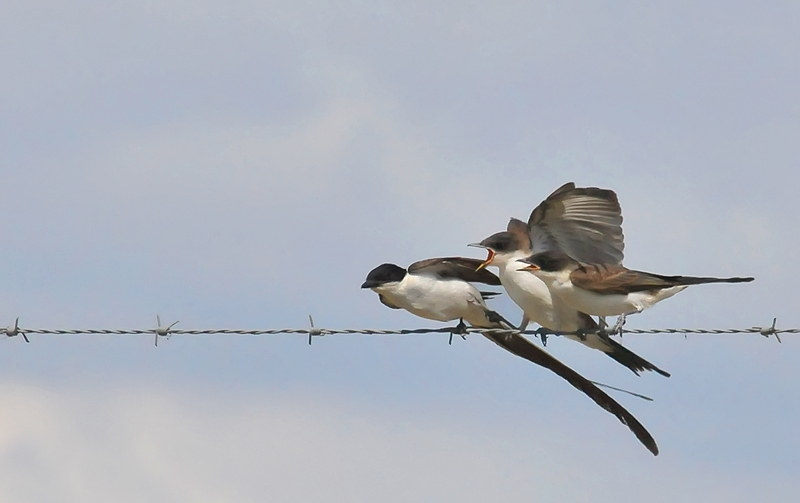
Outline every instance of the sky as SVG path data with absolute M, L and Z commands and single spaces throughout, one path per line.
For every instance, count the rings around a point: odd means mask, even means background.
M 374 266 L 450 255 L 485 256 L 468 245 L 504 228 L 510 216 L 524 219 L 543 198 L 566 181 L 614 189 L 623 207 L 627 267 L 666 274 L 755 276 L 753 284 L 696 286 L 627 321 L 630 328 L 747 328 L 758 326 L 800 327 L 796 312 L 798 183 L 800 179 L 800 8 L 795 2 L 462 2 L 264 1 L 54 2 L 0 2 L 0 182 L 2 186 L 0 323 L 33 328 L 152 328 L 158 315 L 178 328 L 306 328 L 309 314 L 326 328 L 409 328 L 442 326 L 385 307 L 359 285 Z M 625 335 L 622 342 L 673 376 L 635 375 L 604 356 L 565 339 L 550 339 L 547 350 L 587 377 L 651 396 L 654 402 L 614 394 L 654 435 L 662 453 L 654 458 L 619 422 L 555 375 L 504 352 L 477 334 L 449 345 L 445 334 L 408 336 L 331 336 L 308 345 L 304 336 L 175 336 L 154 347 L 151 336 L 36 336 L 0 340 L 0 501 L 387 501 L 647 501 L 662 502 L 785 500 L 799 492 L 800 340 L 788 333 L 779 342 L 756 335 Z M 522 315 L 506 297 L 491 305 L 513 321 Z

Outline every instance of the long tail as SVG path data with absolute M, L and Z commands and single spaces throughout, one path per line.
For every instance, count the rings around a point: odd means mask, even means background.
M 708 277 L 676 276 L 672 276 L 652 275 L 671 283 L 675 286 L 683 286 L 712 283 L 741 283 L 754 281 L 754 277 L 730 277 L 726 278 Z
M 625 347 L 619 343 L 609 338 L 605 341 L 611 345 L 612 350 L 604 353 L 619 363 L 628 368 L 637 375 L 643 371 L 653 371 L 670 378 L 671 374 L 663 370 Z
M 522 336 L 518 333 L 498 334 L 490 334 L 486 333 L 485 337 L 515 355 L 548 369 L 568 381 L 571 385 L 584 393 L 598 405 L 618 418 L 637 438 L 652 454 L 657 455 L 659 450 L 654 439 L 642 424 L 628 411 L 594 384 Z M 496 323 L 503 328 L 515 329 L 515 328 L 497 313 L 491 311 L 487 313 L 487 317 L 498 315 Z
M 666 377 L 671 377 L 670 373 L 666 372 L 609 337 L 598 334 L 587 333 L 586 337 L 598 338 L 594 341 L 599 343 L 604 348 L 597 348 L 598 344 L 590 346 L 601 351 L 622 365 L 628 368 L 637 375 L 644 371 L 654 371 Z M 588 331 L 600 329 L 593 318 L 583 313 L 579 313 L 582 328 Z M 578 340 L 586 345 L 586 342 Z

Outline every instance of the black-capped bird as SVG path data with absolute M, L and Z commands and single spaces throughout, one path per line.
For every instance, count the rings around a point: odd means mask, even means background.
M 374 290 L 384 305 L 394 309 L 404 309 L 423 318 L 439 321 L 463 320 L 478 328 L 499 328 L 514 330 L 513 326 L 500 315 L 487 307 L 484 299 L 492 294 L 479 291 L 471 282 L 493 285 L 500 285 L 498 277 L 484 269 L 478 270 L 481 260 L 457 257 L 429 259 L 414 263 L 406 269 L 396 265 L 385 263 L 371 270 L 361 287 Z M 550 370 L 564 379 L 588 396 L 601 407 L 614 415 L 629 428 L 644 446 L 654 454 L 658 455 L 658 448 L 654 439 L 639 421 L 623 407 L 594 384 L 516 332 L 504 333 L 483 333 L 485 337 L 511 353 Z
M 479 267 L 498 266 L 500 282 L 512 300 L 523 310 L 524 315 L 520 330 L 524 329 L 531 320 L 547 329 L 562 332 L 584 332 L 585 335 L 567 335 L 567 337 L 606 354 L 638 375 L 642 370 L 654 371 L 668 377 L 668 373 L 623 346 L 606 335 L 597 333 L 598 325 L 590 316 L 553 296 L 547 286 L 538 277 L 523 270 L 525 265 L 517 262 L 534 254 L 550 250 L 558 251 L 585 263 L 602 263 L 621 264 L 623 257 L 624 241 L 621 210 L 616 193 L 611 190 L 592 187 L 579 189 L 571 182 L 562 186 L 551 194 L 532 211 L 527 223 L 514 218 L 510 220 L 506 231 L 494 234 L 480 242 L 469 245 L 487 249 L 488 257 Z
M 361 288 L 369 288 L 377 293 L 381 302 L 388 307 L 395 309 L 404 309 L 420 317 L 432 320 L 445 322 L 455 320 L 464 320 L 474 327 L 485 328 L 496 328 L 501 320 L 505 321 L 500 315 L 487 307 L 485 300 L 501 292 L 481 292 L 471 283 L 480 283 L 496 286 L 500 286 L 498 277 L 486 270 L 476 270 L 481 261 L 474 259 L 455 257 L 429 259 L 413 263 L 406 269 L 391 263 L 382 264 L 369 272 Z

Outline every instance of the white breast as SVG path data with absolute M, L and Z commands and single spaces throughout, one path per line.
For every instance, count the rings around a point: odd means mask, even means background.
M 529 319 L 548 329 L 557 330 L 557 322 L 551 294 L 544 282 L 531 273 L 520 269 L 525 266 L 514 261 L 498 263 L 499 272 L 498 276 L 507 293 L 514 303 L 518 305 Z
M 457 279 L 445 280 L 425 275 L 407 274 L 403 280 L 389 288 L 375 290 L 384 295 L 389 302 L 418 316 L 428 319 L 439 321 L 453 321 L 461 318 L 473 325 L 485 325 L 485 305 L 477 289 L 469 283 Z
M 627 294 L 601 294 L 585 290 L 574 286 L 571 282 L 564 278 L 541 276 L 553 292 L 572 307 L 587 314 L 601 316 L 616 316 L 622 314 L 629 314 L 641 311 L 652 306 L 658 302 L 672 296 L 686 288 L 685 286 L 674 287 L 660 290 L 655 292 L 649 291 L 635 292 Z

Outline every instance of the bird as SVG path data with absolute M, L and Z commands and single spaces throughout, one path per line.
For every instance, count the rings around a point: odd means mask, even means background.
M 404 309 L 420 317 L 437 321 L 465 320 L 475 327 L 504 329 L 508 332 L 483 332 L 484 337 L 513 354 L 552 371 L 589 397 L 598 405 L 615 416 L 632 431 L 639 441 L 655 456 L 659 452 L 656 442 L 650 433 L 630 412 L 590 381 L 524 337 L 503 317 L 486 306 L 485 299 L 495 292 L 480 292 L 471 282 L 500 286 L 499 278 L 487 270 L 478 268 L 481 260 L 461 257 L 445 257 L 428 259 L 413 263 L 406 269 L 391 263 L 381 264 L 369 272 L 361 288 L 368 288 L 377 293 L 381 302 L 388 307 L 395 309 Z
M 543 281 L 554 295 L 575 309 L 591 315 L 604 316 L 621 316 L 614 330 L 620 329 L 625 322 L 626 316 L 640 312 L 682 291 L 692 285 L 715 283 L 739 283 L 752 282 L 754 277 L 717 277 L 669 276 L 634 270 L 615 264 L 584 264 L 557 250 L 549 250 L 518 261 L 524 265 L 523 270 L 534 275 Z
M 389 263 L 382 264 L 371 270 L 361 288 L 369 288 L 377 293 L 381 302 L 388 307 L 395 309 L 404 309 L 422 318 L 444 322 L 458 319 L 479 328 L 495 328 L 501 316 L 487 307 L 485 300 L 499 294 L 501 292 L 480 292 L 471 282 L 499 286 L 500 282 L 496 275 L 486 270 L 476 270 L 481 260 L 458 257 L 445 257 L 423 260 L 411 264 L 407 270 L 395 264 Z
M 638 375 L 644 371 L 654 371 L 667 377 L 671 375 L 625 347 L 599 330 L 598 324 L 587 314 L 579 311 L 551 294 L 546 284 L 537 277 L 524 271 L 517 261 L 547 250 L 559 250 L 583 262 L 621 263 L 624 255 L 624 237 L 621 226 L 622 222 L 621 208 L 615 191 L 595 187 L 577 188 L 572 181 L 558 188 L 532 211 L 527 223 L 512 217 L 505 231 L 496 233 L 479 242 L 468 245 L 488 250 L 488 258 L 480 264 L 479 270 L 491 265 L 498 267 L 500 282 L 509 296 L 524 312 L 519 329 L 523 331 L 531 320 L 551 331 L 581 333 L 581 335 L 564 334 L 565 336 L 606 354 Z

